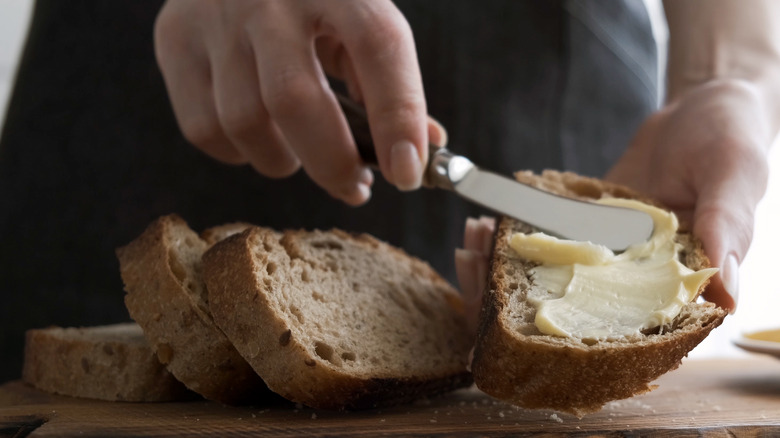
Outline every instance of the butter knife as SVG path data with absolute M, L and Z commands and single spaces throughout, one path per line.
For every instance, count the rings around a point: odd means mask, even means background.
M 571 199 L 554 194 L 480 168 L 465 157 L 457 155 L 446 149 L 429 144 L 429 161 L 424 177 L 424 186 L 452 191 L 464 198 L 500 214 L 512 217 L 530 225 L 550 235 L 565 239 L 591 242 L 603 245 L 616 252 L 622 252 L 631 245 L 645 241 L 652 235 L 654 226 L 652 218 L 646 213 L 636 210 Z M 375 166 L 378 162 L 365 109 L 360 105 L 339 93 L 335 93 L 347 120 L 361 157 L 365 163 Z

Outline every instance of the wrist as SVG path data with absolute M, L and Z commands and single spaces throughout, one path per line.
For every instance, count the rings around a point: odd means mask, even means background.
M 741 80 L 753 85 L 766 107 L 766 113 L 775 134 L 780 123 L 780 90 L 776 80 L 780 75 L 780 2 L 773 0 L 757 0 L 750 2 L 750 6 L 731 0 L 665 0 L 664 5 L 669 26 L 668 89 L 667 102 L 673 102 L 692 89 L 713 82 Z
M 727 113 L 731 114 L 729 123 L 737 122 L 749 133 L 749 137 L 764 146 L 766 153 L 780 130 L 780 84 L 770 78 L 780 75 L 779 71 L 749 80 L 729 77 L 723 78 L 712 78 L 699 82 L 689 84 L 685 89 L 679 90 L 674 97 L 670 96 L 667 102 L 667 107 L 672 108 L 682 103 L 700 105 L 705 108 L 729 108 Z

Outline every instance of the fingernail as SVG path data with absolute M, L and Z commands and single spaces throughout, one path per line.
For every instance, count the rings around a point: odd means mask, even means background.
M 395 144 L 391 150 L 391 157 L 390 162 L 393 181 L 398 188 L 403 191 L 409 191 L 417 189 L 421 186 L 422 176 L 422 166 L 416 149 L 413 144 L 407 141 L 402 141 Z
M 361 171 L 359 176 L 358 179 L 358 183 L 361 183 L 366 185 L 370 188 L 372 186 L 374 182 L 374 178 L 373 173 L 368 167 L 364 167 Z
M 733 254 L 729 254 L 724 261 L 721 271 L 721 280 L 725 289 L 732 298 L 734 305 L 730 312 L 733 313 L 736 309 L 738 300 L 739 288 L 739 266 L 736 258 Z
M 358 198 L 360 199 L 359 205 L 368 201 L 371 197 L 372 192 L 371 191 L 371 187 L 367 184 L 360 181 L 357 185 L 357 191 L 359 194 Z
M 479 234 L 479 223 L 477 219 L 469 217 L 467 217 L 464 230 L 463 241 L 463 248 L 466 250 L 473 251 L 478 250 L 479 246 L 479 242 L 478 238 Z
M 340 198 L 346 203 L 353 206 L 357 206 L 361 205 L 365 203 L 370 199 L 371 195 L 371 190 L 370 186 L 362 182 L 358 182 L 351 190 L 343 192 Z
M 465 226 L 468 231 L 466 232 L 476 232 L 480 224 L 479 220 L 476 218 L 471 217 L 467 217 Z

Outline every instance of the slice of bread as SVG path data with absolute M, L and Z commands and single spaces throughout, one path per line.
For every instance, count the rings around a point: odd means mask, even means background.
M 281 235 L 271 230 L 255 227 L 218 243 L 204 255 L 204 271 L 209 293 L 209 303 L 216 322 L 273 391 L 292 401 L 323 409 L 364 408 L 393 404 L 433 395 L 471 384 L 471 378 L 465 365 L 472 342 L 467 332 L 460 295 L 427 264 L 367 235 L 353 235 L 340 231 L 287 231 Z
M 235 234 L 239 234 L 248 228 L 252 226 L 252 224 L 241 222 L 236 222 L 234 223 L 229 223 L 212 227 L 207 229 L 200 233 L 201 239 L 205 241 L 209 248 L 218 242 L 227 238 Z
M 192 390 L 209 399 L 230 404 L 242 403 L 262 397 L 267 391 L 261 379 L 238 353 L 214 322 L 209 311 L 207 291 L 201 275 L 201 257 L 210 245 L 187 226 L 185 221 L 174 214 L 160 218 L 150 224 L 141 236 L 126 246 L 117 250 L 122 278 L 126 289 L 125 303 L 131 316 L 141 327 L 159 359 L 175 377 Z M 239 224 L 203 233 L 214 238 L 235 232 L 245 225 Z
M 509 237 L 516 232 L 528 233 L 535 230 L 517 221 L 503 217 L 497 227 L 487 289 L 483 301 L 479 332 L 472 364 L 475 382 L 481 390 L 499 399 L 527 408 L 556 410 L 580 416 L 597 411 L 607 402 L 625 398 L 651 390 L 650 383 L 661 375 L 679 366 L 684 356 L 722 322 L 728 312 L 709 303 L 689 303 L 670 325 L 641 335 L 613 341 L 589 342 L 571 338 L 543 335 L 534 324 L 536 308 L 525 300 L 529 290 L 535 286 L 528 272 L 536 264 L 519 258 L 509 247 Z M 540 176 L 525 172 L 515 174 L 518 180 L 564 196 L 583 199 L 596 199 L 606 196 L 637 199 L 647 203 L 657 204 L 624 187 L 570 173 L 547 171 Z M 694 271 L 710 266 L 704 254 L 700 243 L 683 223 L 676 238 L 682 246 L 680 261 Z
M 141 328 L 134 322 L 83 328 L 64 328 L 56 327 L 28 330 L 26 334 L 25 356 L 22 377 L 25 382 L 39 389 L 63 395 L 113 401 L 144 402 L 159 402 L 189 399 L 195 396 L 173 377 L 158 360 L 144 338 Z

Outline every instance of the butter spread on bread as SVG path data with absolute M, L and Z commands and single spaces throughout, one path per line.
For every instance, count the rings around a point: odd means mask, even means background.
M 695 271 L 680 263 L 678 255 L 681 246 L 674 240 L 678 227 L 678 221 L 674 214 L 635 200 L 612 198 L 602 198 L 599 203 L 644 211 L 652 217 L 654 222 L 654 233 L 648 241 L 633 245 L 621 254 L 615 254 L 604 246 L 591 243 L 563 240 L 540 233 L 529 234 L 515 233 L 510 238 L 510 247 L 521 257 L 539 263 L 531 272 L 533 282 L 540 286 L 532 290 L 527 299 L 537 308 L 534 324 L 544 334 L 592 340 L 606 340 L 639 334 L 643 330 L 667 325 L 678 315 L 683 307 L 696 298 L 701 287 L 718 269 L 712 268 Z
M 534 281 L 532 271 L 540 264 L 519 256 L 510 246 L 510 236 L 516 233 L 533 234 L 536 230 L 521 222 L 505 217 L 498 221 L 492 252 L 488 286 L 483 297 L 480 325 L 471 366 L 475 383 L 480 390 L 498 399 L 527 409 L 551 409 L 580 416 L 597 411 L 607 402 L 626 398 L 649 391 L 656 386 L 651 383 L 665 373 L 678 367 L 684 357 L 723 321 L 728 312 L 711 303 L 694 300 L 686 304 L 670 324 L 635 335 L 600 341 L 543 334 L 534 323 L 537 311 L 530 299 L 541 286 Z M 652 200 L 623 186 L 566 172 L 547 171 L 540 175 L 529 172 L 519 172 L 514 175 L 518 181 L 564 196 L 585 201 L 593 201 L 603 198 L 628 198 L 659 206 Z M 711 267 L 699 240 L 691 234 L 688 224 L 682 221 L 674 239 L 681 247 L 678 255 L 681 263 L 695 271 Z

